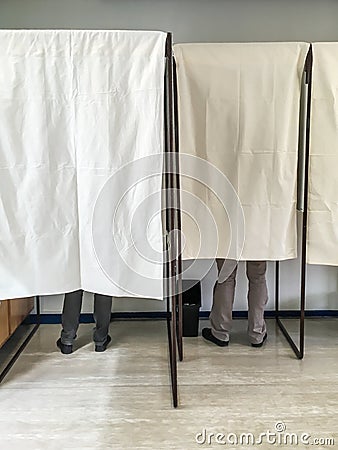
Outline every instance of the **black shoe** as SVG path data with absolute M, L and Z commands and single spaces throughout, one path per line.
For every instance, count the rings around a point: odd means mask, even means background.
M 251 346 L 257 348 L 258 348 L 262 347 L 267 338 L 267 334 L 266 332 L 263 338 L 262 342 L 258 343 L 251 343 Z
M 95 352 L 104 352 L 111 341 L 111 337 L 108 335 L 106 340 L 102 343 L 98 344 L 95 344 Z
M 202 334 L 203 338 L 221 347 L 225 347 L 228 346 L 229 342 L 230 341 L 224 341 L 217 338 L 212 334 L 211 328 L 203 328 L 202 330 Z
M 61 338 L 59 338 L 56 343 L 57 347 L 60 349 L 62 354 L 71 354 L 73 351 L 73 346 L 71 345 L 64 344 L 61 342 Z

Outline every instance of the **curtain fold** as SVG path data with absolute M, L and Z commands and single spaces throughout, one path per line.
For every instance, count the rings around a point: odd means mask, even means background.
M 10 298 L 61 293 L 79 289 L 108 295 L 162 298 L 162 267 L 161 176 L 162 171 L 165 49 L 166 33 L 142 31 L 37 30 L 0 30 L 0 298 Z M 154 257 L 148 258 L 149 249 L 139 256 L 140 236 L 129 227 L 134 214 L 146 224 L 139 228 L 146 228 L 149 248 L 156 249 Z M 151 289 L 142 291 L 141 287 L 127 282 L 135 273 L 139 279 L 150 279 Z M 122 170 L 124 180 L 133 180 L 134 186 L 124 185 L 125 191 L 111 189 Z M 138 180 L 134 180 L 131 164 L 141 158 L 145 159 L 139 166 L 147 177 L 140 171 Z M 146 198 L 148 211 L 154 212 L 155 217 L 149 217 L 143 205 Z
M 338 158 L 338 43 L 313 43 L 313 66 L 310 143 L 309 182 L 308 213 L 308 237 L 307 260 L 308 264 L 338 265 L 338 179 L 337 174 Z
M 223 258 L 249 260 L 282 260 L 295 258 L 297 254 L 296 217 L 296 189 L 300 91 L 303 68 L 309 43 L 220 43 L 216 44 L 177 44 L 174 48 L 178 80 L 179 125 L 180 151 L 198 157 L 214 166 L 214 173 L 222 172 L 224 180 L 219 183 L 216 190 L 209 188 L 196 179 L 184 177 L 185 169 L 182 159 L 182 189 L 183 226 L 185 241 L 184 257 L 188 259 L 203 258 Z M 215 247 L 215 231 L 211 237 L 210 224 L 213 220 L 218 235 Z M 230 201 L 234 196 L 232 189 L 238 197 L 236 208 Z M 245 223 L 244 236 L 241 228 L 243 219 Z M 205 215 L 200 212 L 201 204 L 205 210 Z M 203 164 L 199 164 L 199 172 L 203 171 Z

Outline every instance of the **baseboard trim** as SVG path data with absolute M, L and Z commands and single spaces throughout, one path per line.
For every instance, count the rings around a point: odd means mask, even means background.
M 306 310 L 305 313 L 305 317 L 309 318 L 313 317 L 338 317 L 338 310 Z M 296 310 L 284 310 L 279 312 L 279 317 L 286 318 L 300 318 L 300 312 Z M 243 319 L 248 317 L 248 311 L 233 311 L 233 318 L 243 318 Z M 276 312 L 271 310 L 267 310 L 269 311 L 265 311 L 265 318 L 276 318 Z M 199 315 L 201 319 L 202 318 L 208 318 L 210 313 L 211 312 L 205 311 L 201 311 Z
M 166 312 L 113 312 L 111 316 L 111 320 L 129 320 L 133 319 L 146 320 L 164 320 L 168 317 Z M 307 318 L 324 317 L 338 317 L 338 310 L 309 310 L 304 312 Z M 41 314 L 40 319 L 40 324 L 61 324 L 61 314 Z M 299 318 L 300 314 L 299 311 L 291 310 L 287 310 L 283 311 L 280 311 L 279 316 L 285 318 Z M 94 323 L 93 314 L 83 313 L 80 317 L 80 323 Z M 234 311 L 232 316 L 236 319 L 246 319 L 248 314 L 247 311 Z M 37 314 L 32 314 L 25 319 L 25 323 L 34 324 L 37 322 Z M 200 311 L 199 315 L 200 319 L 205 319 L 209 317 L 210 311 Z M 265 311 L 265 318 L 275 318 L 275 311 Z

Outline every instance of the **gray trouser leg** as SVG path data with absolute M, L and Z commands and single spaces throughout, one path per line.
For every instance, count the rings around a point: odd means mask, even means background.
M 95 343 L 101 343 L 105 341 L 108 334 L 110 321 L 111 317 L 112 297 L 110 296 L 95 294 L 94 299 L 94 317 L 96 325 L 94 332 L 93 338 Z
M 229 335 L 232 325 L 232 310 L 234 301 L 237 269 L 237 264 L 234 268 L 234 261 L 229 260 L 225 261 L 222 259 L 217 259 L 216 261 L 218 269 L 218 274 L 225 273 L 229 267 L 230 274 L 223 283 L 216 282 L 214 290 L 214 293 L 212 309 L 209 317 L 211 324 L 212 334 L 217 338 L 221 340 L 228 341 L 229 339 Z M 223 262 L 225 265 L 222 270 Z
M 73 292 L 65 294 L 64 302 L 63 304 L 62 321 L 61 342 L 66 345 L 72 345 L 73 341 L 76 337 L 76 333 L 79 325 L 79 321 L 82 303 L 83 290 L 78 290 Z
M 268 294 L 265 273 L 266 275 L 266 261 L 247 261 L 246 266 L 247 277 L 249 281 L 248 300 L 248 334 L 250 342 L 256 344 L 261 343 L 266 332 L 266 326 L 264 318 L 264 310 L 268 300 Z

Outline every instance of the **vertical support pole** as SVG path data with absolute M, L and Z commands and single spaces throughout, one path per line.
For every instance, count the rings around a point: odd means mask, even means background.
M 276 320 L 279 316 L 279 287 L 280 269 L 280 261 L 276 261 L 275 264 L 275 314 Z
M 164 264 L 167 266 L 165 271 L 168 275 L 166 280 L 167 310 L 167 320 L 170 362 L 171 383 L 172 391 L 173 405 L 176 409 L 178 405 L 177 370 L 177 350 L 176 346 L 177 324 L 176 291 L 176 267 L 174 230 L 175 226 L 175 204 L 173 196 L 175 182 L 173 171 L 174 130 L 173 115 L 173 66 L 172 43 L 172 34 L 168 32 L 166 43 L 166 65 L 165 88 L 165 119 L 166 124 L 165 143 L 165 165 L 166 215 L 167 237 L 166 252 L 167 258 Z M 170 311 L 170 302 L 171 304 L 171 314 Z
M 41 307 L 40 296 L 36 296 L 35 299 L 36 315 L 37 319 L 36 320 L 36 324 L 40 325 L 41 323 Z
M 307 248 L 307 235 L 308 213 L 308 194 L 309 174 L 310 152 L 310 137 L 311 115 L 312 91 L 312 79 L 313 57 L 312 46 L 310 46 L 306 61 L 306 83 L 308 86 L 307 100 L 306 121 L 305 165 L 304 186 L 304 209 L 303 216 L 302 239 L 302 256 L 301 279 L 301 310 L 300 333 L 300 359 L 302 359 L 304 355 L 305 316 L 306 288 L 306 270 Z
M 305 327 L 305 314 L 306 292 L 306 276 L 307 242 L 308 203 L 308 185 L 309 171 L 310 149 L 310 133 L 311 111 L 312 87 L 312 72 L 313 58 L 312 48 L 311 44 L 305 62 L 305 82 L 307 86 L 306 117 L 305 147 L 304 170 L 304 197 L 302 207 L 303 211 L 302 228 L 301 257 L 301 274 L 300 313 L 299 338 L 299 349 L 281 321 L 279 309 L 279 264 L 276 263 L 276 320 L 279 327 L 283 333 L 297 357 L 299 359 L 303 359 L 304 355 Z

